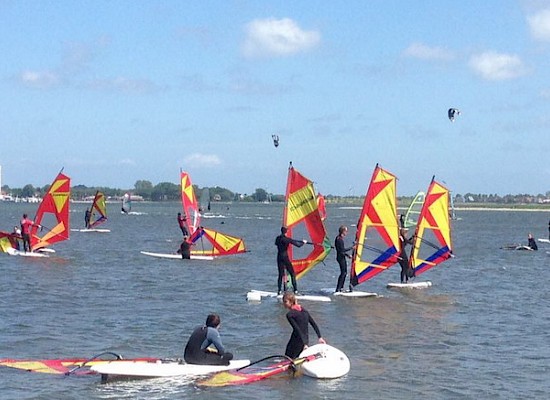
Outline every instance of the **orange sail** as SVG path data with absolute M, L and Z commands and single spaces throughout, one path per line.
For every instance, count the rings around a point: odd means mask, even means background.
M 94 228 L 103 223 L 107 221 L 106 208 L 106 202 L 105 197 L 103 193 L 99 191 L 97 191 L 92 205 L 90 209 L 90 214 L 92 217 L 90 221 L 89 228 Z
M 397 262 L 400 250 L 399 229 L 397 219 L 396 182 L 397 178 L 392 174 L 376 165 L 365 197 L 363 206 L 357 226 L 356 239 L 356 248 L 354 252 L 351 269 L 351 284 L 354 286 L 374 277 Z
M 199 207 L 192 183 L 190 177 L 188 173 L 180 170 L 181 193 L 181 197 L 183 210 L 190 230 L 190 235 L 194 233 L 200 225 L 200 216 Z
M 299 239 L 309 235 L 308 243 L 312 246 L 307 254 L 299 256 L 296 254 L 299 249 L 289 246 L 288 253 L 296 274 L 296 278 L 300 278 L 312 268 L 326 258 L 330 251 L 331 247 L 330 243 L 320 212 L 317 201 L 317 197 L 313 186 L 313 182 L 294 169 L 291 162 L 289 169 L 286 192 L 286 200 L 283 217 L 283 225 L 287 227 L 288 231 L 288 236 L 299 235 Z
M 69 209 L 70 187 L 70 178 L 62 173 L 62 170 L 57 176 L 44 197 L 38 208 L 31 231 L 31 249 L 34 251 L 51 245 L 69 239 Z

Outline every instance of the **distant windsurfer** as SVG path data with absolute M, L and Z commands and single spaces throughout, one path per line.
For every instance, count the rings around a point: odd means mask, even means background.
M 187 236 L 189 236 L 189 232 L 186 225 L 187 223 L 187 218 L 184 216 L 182 216 L 181 212 L 178 212 L 177 217 L 178 223 L 184 237 Z
M 22 218 L 20 222 L 21 228 L 21 233 L 23 244 L 23 248 L 25 252 L 30 252 L 31 250 L 31 240 L 30 242 L 31 227 L 36 224 L 33 223 L 35 222 L 28 218 L 28 215 L 25 213 Z
M 278 294 L 281 294 L 283 277 L 286 270 L 290 275 L 293 288 L 295 293 L 297 293 L 297 287 L 294 269 L 288 255 L 288 246 L 291 244 L 297 247 L 301 247 L 307 242 L 306 240 L 298 241 L 286 236 L 288 230 L 284 225 L 281 229 L 281 234 L 276 237 L 275 244 L 277 247 L 278 285 Z
M 347 262 L 346 258 L 351 258 L 351 254 L 350 256 L 347 251 L 351 251 L 354 247 L 353 246 L 348 248 L 345 247 L 344 239 L 347 234 L 348 229 L 345 225 L 339 226 L 339 234 L 335 239 L 336 259 L 339 265 L 340 269 L 340 274 L 337 281 L 336 292 L 342 292 L 347 274 Z
M 91 213 L 90 210 L 86 209 L 84 220 L 85 220 L 85 227 L 87 230 L 90 226 Z
M 221 323 L 220 317 L 216 314 L 211 314 L 207 317 L 205 325 L 195 328 L 186 345 L 184 352 L 184 359 L 188 364 L 211 365 L 228 365 L 233 358 L 233 354 L 225 351 L 218 329 Z
M 412 245 L 413 241 L 412 237 L 407 240 L 406 236 L 408 229 L 406 228 L 401 228 L 399 238 L 401 246 L 401 251 L 399 257 L 399 263 L 401 267 L 401 272 L 400 276 L 401 280 L 401 283 L 406 283 L 410 278 L 414 277 L 414 271 L 409 265 L 409 261 L 406 250 L 407 243 Z
M 536 242 L 531 233 L 529 233 L 528 236 L 528 247 L 532 250 L 538 250 L 538 246 L 537 246 Z
M 180 253 L 182 257 L 182 259 L 190 259 L 191 257 L 191 251 L 190 249 L 191 243 L 189 243 L 187 235 L 184 235 L 183 240 L 178 251 L 179 255 Z
M 550 219 L 548 225 L 549 237 L 549 241 L 550 239 Z
M 290 292 L 286 292 L 283 296 L 283 306 L 289 310 L 286 315 L 286 317 L 293 329 L 290 339 L 287 344 L 285 352 L 285 355 L 293 359 L 299 356 L 300 353 L 308 347 L 309 343 L 309 336 L 308 327 L 310 323 L 317 335 L 319 343 L 325 344 L 326 342 L 322 337 L 319 327 L 306 309 L 299 305 L 294 294 Z

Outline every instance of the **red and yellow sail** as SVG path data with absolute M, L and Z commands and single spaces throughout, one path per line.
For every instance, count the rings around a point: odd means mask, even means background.
M 31 248 L 33 251 L 41 248 L 47 247 L 55 243 L 69 239 L 69 218 L 70 178 L 61 172 L 57 176 L 44 197 L 38 208 L 31 231 Z
M 105 196 L 101 191 L 97 191 L 90 209 L 91 217 L 90 221 L 89 228 L 93 228 L 103 223 L 107 220 L 106 201 Z
M 448 189 L 436 181 L 434 176 L 431 182 L 423 204 L 416 227 L 409 263 L 413 269 L 416 276 L 443 262 L 452 257 L 451 231 L 449 210 L 450 206 L 450 195 Z
M 320 193 L 318 193 L 317 198 L 317 203 L 319 211 L 322 221 L 324 221 L 325 220 L 327 216 L 326 205 L 324 196 Z
M 400 250 L 399 229 L 397 218 L 396 184 L 397 178 L 389 172 L 376 165 L 364 201 L 358 223 L 355 242 L 356 246 L 352 260 L 351 273 L 351 284 L 354 286 L 374 277 L 397 262 Z
M 286 202 L 283 215 L 283 225 L 287 227 L 289 237 L 293 237 L 293 233 L 298 229 L 304 234 L 309 235 L 308 243 L 312 244 L 311 251 L 307 254 L 299 258 L 295 256 L 295 251 L 293 246 L 289 246 L 288 251 L 289 257 L 292 263 L 297 278 L 301 278 L 306 273 L 317 264 L 325 259 L 330 251 L 331 247 L 323 221 L 320 214 L 313 182 L 294 169 L 291 163 L 288 174 L 286 193 Z
M 191 251 L 191 255 L 212 256 L 216 257 L 221 256 L 237 254 L 246 252 L 246 248 L 243 239 L 223 233 L 204 227 L 199 227 L 191 237 L 190 240 L 194 245 Z
M 200 225 L 200 216 L 199 207 L 192 183 L 190 177 L 188 173 L 180 170 L 181 194 L 182 205 L 185 217 L 186 217 L 188 226 L 189 226 L 190 234 L 194 233 Z

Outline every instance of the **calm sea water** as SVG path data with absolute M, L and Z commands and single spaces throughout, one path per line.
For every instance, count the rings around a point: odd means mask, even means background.
M 335 299 L 330 303 L 302 302 L 315 317 L 327 341 L 347 353 L 353 366 L 347 377 L 329 381 L 280 377 L 243 387 L 199 389 L 183 379 L 134 381 L 102 385 L 97 376 L 69 377 L 30 373 L 4 368 L 0 369 L 0 399 L 142 399 L 187 398 L 222 399 L 340 398 L 353 399 L 477 399 L 546 398 L 550 392 L 550 336 L 549 245 L 541 244 L 538 252 L 499 250 L 503 244 L 526 241 L 528 231 L 539 237 L 546 237 L 549 212 L 462 211 L 453 225 L 455 258 L 419 277 L 434 282 L 430 289 L 405 292 L 387 290 L 385 284 L 399 279 L 398 265 L 361 286 L 362 290 L 378 292 L 382 297 L 365 299 Z M 283 352 L 290 332 L 282 305 L 271 299 L 252 305 L 245 300 L 249 289 L 276 290 L 275 239 L 280 227 L 281 205 L 214 204 L 211 217 L 204 220 L 204 225 L 244 238 L 251 253 L 208 262 L 152 259 L 138 253 L 142 250 L 165 252 L 176 250 L 180 234 L 175 217 L 181 205 L 173 204 L 134 204 L 134 209 L 143 215 L 120 215 L 118 204 L 109 204 L 110 219 L 105 226 L 113 232 L 104 234 L 72 232 L 70 241 L 55 246 L 57 256 L 46 259 L 31 259 L 0 254 L 0 358 L 49 358 L 88 357 L 107 350 L 129 356 L 181 357 L 185 343 L 193 327 L 203 323 L 208 312 L 221 314 L 224 344 L 240 358 L 254 359 Z M 338 268 L 333 255 L 298 282 L 302 291 L 311 292 L 335 286 Z M 0 203 L 0 229 L 11 230 L 24 211 L 33 216 L 36 205 Z M 327 225 L 332 239 L 341 224 L 354 225 L 360 211 L 330 205 Z M 71 214 L 73 228 L 82 226 L 86 204 L 73 204 Z M 351 227 L 348 241 L 352 242 L 355 229 Z

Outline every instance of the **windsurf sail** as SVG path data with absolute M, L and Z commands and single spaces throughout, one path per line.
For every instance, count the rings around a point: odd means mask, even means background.
M 122 199 L 122 202 L 121 211 L 126 214 L 130 212 L 132 207 L 131 200 L 131 194 L 129 193 L 125 193 Z
M 397 218 L 396 193 L 396 177 L 376 164 L 364 201 L 361 213 L 358 221 L 355 241 L 356 247 L 353 256 L 351 270 L 351 285 L 355 286 L 374 277 L 397 262 L 400 250 L 399 229 Z
M 200 216 L 199 207 L 193 186 L 190 177 L 188 173 L 180 170 L 181 193 L 181 197 L 183 210 L 186 217 L 187 222 L 191 235 L 195 232 L 200 225 Z
M 69 220 L 70 178 L 62 173 L 62 170 L 57 176 L 40 204 L 31 229 L 31 249 L 34 251 L 51 245 L 69 239 Z
M 89 228 L 93 228 L 103 223 L 107 220 L 106 201 L 105 197 L 103 193 L 99 191 L 97 191 L 90 209 L 90 214 L 91 216 L 90 221 Z
M 235 370 L 223 371 L 216 373 L 210 377 L 197 382 L 198 386 L 217 387 L 246 384 L 255 382 L 280 374 L 304 363 L 310 361 L 323 357 L 322 353 L 316 353 L 305 357 L 298 358 L 293 360 L 285 356 L 270 356 L 254 362 L 247 366 Z M 261 363 L 269 360 L 275 360 L 271 364 L 264 366 Z
M 402 222 L 402 227 L 406 228 L 408 229 L 412 227 L 416 227 L 422 206 L 424 202 L 425 196 L 425 192 L 419 191 L 415 196 L 408 208 Z
M 305 274 L 312 268 L 326 258 L 332 248 L 318 207 L 317 198 L 312 181 L 307 178 L 295 169 L 290 162 L 288 174 L 284 209 L 283 216 L 283 226 L 287 227 L 288 237 L 294 237 L 293 234 L 307 240 L 311 246 L 306 249 L 307 254 L 299 254 L 299 250 L 290 245 L 288 249 L 289 258 L 292 263 L 297 279 L 301 278 Z
M 46 359 L 42 360 L 32 359 L 23 360 L 17 359 L 0 359 L 0 366 L 24 370 L 30 372 L 45 373 L 49 374 L 80 375 L 97 374 L 88 368 L 95 365 L 115 362 L 119 360 L 123 360 L 121 356 L 115 353 L 105 352 L 89 358 L 59 359 Z M 136 358 L 124 361 L 150 362 L 156 362 L 159 358 Z
M 414 271 L 415 276 L 421 274 L 452 257 L 451 232 L 449 208 L 449 190 L 438 182 L 433 177 L 427 192 L 426 196 L 415 231 L 409 264 Z
M 237 254 L 246 252 L 246 248 L 243 239 L 223 233 L 219 232 L 215 230 L 203 227 L 199 227 L 191 236 L 190 240 L 193 244 L 191 252 L 191 256 L 211 256 L 216 257 Z

